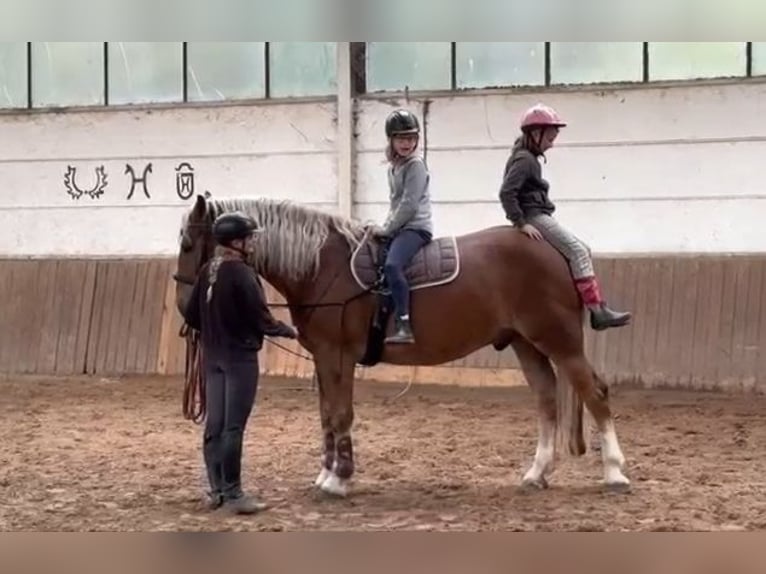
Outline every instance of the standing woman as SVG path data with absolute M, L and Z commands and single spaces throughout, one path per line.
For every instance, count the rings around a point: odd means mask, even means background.
M 542 104 L 538 104 L 526 110 L 521 121 L 521 134 L 516 141 L 506 165 L 499 197 L 507 218 L 525 235 L 534 240 L 546 240 L 566 258 L 582 301 L 590 312 L 591 328 L 599 330 L 626 325 L 631 321 L 631 313 L 614 311 L 607 306 L 602 296 L 599 283 L 596 277 L 589 247 L 552 217 L 555 207 L 548 195 L 549 185 L 543 177 L 538 157 L 544 157 L 544 153 L 553 146 L 560 129 L 566 125 L 555 110 Z
M 264 335 L 296 338 L 293 328 L 275 319 L 267 307 L 258 277 L 246 261 L 254 249 L 253 237 L 257 230 L 255 220 L 241 213 L 229 213 L 218 216 L 213 225 L 213 235 L 217 244 L 213 258 L 201 269 L 184 315 L 188 325 L 201 333 L 207 415 L 203 443 L 203 453 L 210 485 L 211 508 L 216 509 L 222 506 L 236 514 L 253 514 L 266 508 L 265 504 L 243 492 L 241 481 L 241 462 L 244 432 L 255 401 L 259 374 L 258 352 L 261 348 Z
M 419 250 L 431 241 L 433 232 L 429 183 L 430 177 L 423 159 L 416 153 L 419 142 L 420 127 L 417 117 L 407 110 L 400 109 L 391 113 L 386 120 L 385 129 L 387 140 L 386 157 L 389 163 L 388 174 L 390 210 L 383 226 L 375 228 L 375 235 L 390 242 L 384 268 L 384 274 L 392 295 L 395 309 L 395 333 L 386 339 L 385 343 L 410 344 L 415 342 L 410 319 L 410 290 L 405 274 L 405 269 Z

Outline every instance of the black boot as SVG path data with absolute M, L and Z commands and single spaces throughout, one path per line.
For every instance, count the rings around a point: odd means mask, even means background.
M 268 509 L 268 505 L 266 503 L 262 502 L 252 495 L 242 494 L 234 498 L 226 499 L 223 504 L 225 510 L 233 514 L 242 515 L 250 515 L 258 513 Z
M 206 493 L 208 498 L 207 507 L 211 510 L 215 510 L 222 506 L 224 501 L 223 492 L 223 466 L 217 460 L 218 454 L 216 450 L 221 442 L 217 439 L 209 439 L 205 440 L 204 449 L 204 454 L 206 469 L 210 490 Z
M 395 344 L 413 344 L 415 341 L 408 316 L 403 317 L 397 317 L 395 321 L 395 333 L 391 336 L 385 339 L 386 344 L 392 343 Z
M 590 316 L 590 321 L 592 329 L 599 331 L 615 327 L 620 327 L 628 324 L 632 317 L 631 312 L 620 312 L 612 310 L 606 306 L 606 302 L 598 305 L 589 306 Z

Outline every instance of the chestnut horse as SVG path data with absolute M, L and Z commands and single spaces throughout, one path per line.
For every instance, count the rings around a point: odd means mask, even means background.
M 605 485 L 611 489 L 628 490 L 630 482 L 623 472 L 625 460 L 618 442 L 605 384 L 595 372 L 584 354 L 583 309 L 564 258 L 545 242 L 530 240 L 510 226 L 497 226 L 456 237 L 460 258 L 459 273 L 449 282 L 411 292 L 411 314 L 415 345 L 386 345 L 379 360 L 394 365 L 436 365 L 456 360 L 491 344 L 498 350 L 512 346 L 526 380 L 538 397 L 539 435 L 533 462 L 522 478 L 523 485 L 544 489 L 553 466 L 557 443 L 567 444 L 572 455 L 585 454 L 582 418 L 583 402 L 591 413 L 600 433 Z M 180 311 L 187 303 L 195 276 L 212 253 L 211 225 L 216 216 L 228 211 L 242 211 L 252 216 L 261 228 L 250 265 L 285 298 L 300 344 L 313 355 L 318 382 L 323 454 L 321 470 L 315 483 L 323 492 L 345 497 L 355 468 L 351 432 L 354 418 L 353 391 L 355 368 L 365 354 L 371 325 L 379 300 L 356 281 L 350 266 L 351 254 L 367 236 L 367 228 L 359 223 L 297 203 L 264 199 L 207 199 L 200 195 L 182 220 L 177 274 L 177 304 Z M 559 381 L 551 363 L 557 367 Z

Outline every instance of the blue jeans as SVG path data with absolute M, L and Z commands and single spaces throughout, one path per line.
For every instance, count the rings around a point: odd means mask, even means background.
M 393 237 L 390 242 L 384 268 L 385 277 L 391 292 L 395 308 L 396 316 L 400 318 L 409 314 L 409 286 L 405 274 L 405 269 L 419 250 L 432 240 L 430 232 L 405 229 Z

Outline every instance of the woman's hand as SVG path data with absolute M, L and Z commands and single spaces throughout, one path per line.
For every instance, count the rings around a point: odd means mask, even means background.
M 279 320 L 277 332 L 277 336 L 286 338 L 291 339 L 297 339 L 297 331 L 291 326 Z
M 532 225 L 526 222 L 519 230 L 528 237 L 537 240 L 543 240 L 543 237 L 537 229 Z

